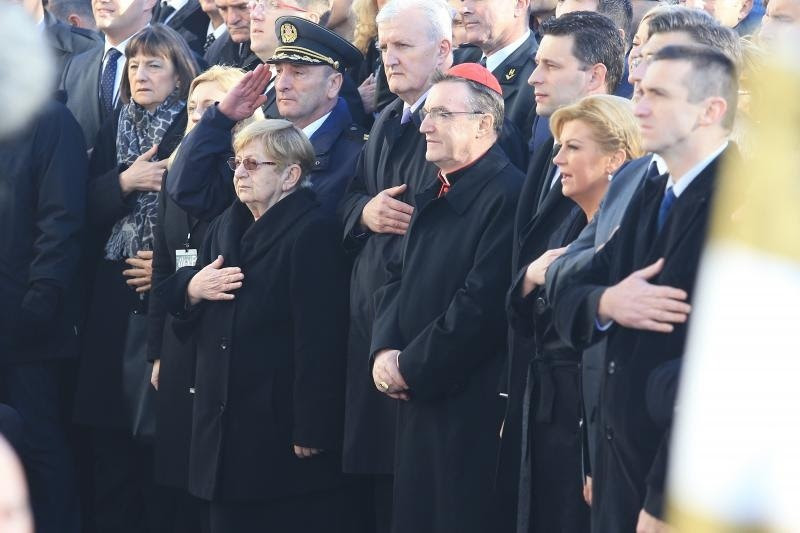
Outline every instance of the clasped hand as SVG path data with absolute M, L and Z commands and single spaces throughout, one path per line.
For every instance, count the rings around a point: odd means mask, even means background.
M 398 357 L 401 351 L 392 349 L 379 350 L 375 357 L 372 372 L 375 385 L 379 391 L 394 399 L 409 400 L 408 390 L 409 388 L 400 372 L 398 364 Z

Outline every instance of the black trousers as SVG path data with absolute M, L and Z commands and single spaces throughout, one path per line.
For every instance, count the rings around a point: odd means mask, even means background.
M 350 533 L 358 530 L 357 519 L 354 512 L 357 502 L 354 498 L 354 492 L 348 487 L 324 492 L 294 496 L 275 500 L 239 502 L 211 502 L 209 506 L 209 533 L 259 533 L 263 532 L 298 533 Z
M 94 504 L 93 522 L 96 533 L 172 533 L 171 515 L 173 502 L 168 490 L 155 484 L 153 480 L 153 448 L 133 440 L 126 431 L 94 428 L 92 432 L 92 448 Z
M 13 408 L 20 417 L 22 424 L 18 447 L 28 480 L 37 533 L 78 533 L 80 529 L 80 512 L 74 458 L 68 436 L 67 413 L 65 409 L 65 394 L 68 362 L 52 360 L 9 364 L 0 368 L 0 389 L 3 401 Z

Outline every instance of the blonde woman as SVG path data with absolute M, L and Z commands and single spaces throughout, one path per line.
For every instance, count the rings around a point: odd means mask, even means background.
M 547 268 L 595 215 L 611 178 L 624 163 L 642 155 L 638 129 L 629 100 L 609 95 L 595 95 L 555 111 L 550 120 L 551 130 L 560 147 L 554 161 L 558 168 L 558 179 L 545 198 L 521 245 L 522 264 L 527 264 L 516 276 L 508 295 L 508 312 L 512 335 L 509 401 L 503 438 L 504 464 L 519 464 L 518 533 L 533 531 L 585 532 L 589 530 L 589 508 L 583 498 L 580 428 L 582 405 L 579 385 L 581 354 L 561 341 L 554 328 L 551 309 L 543 285 Z
M 199 531 L 199 517 L 198 502 L 187 495 L 189 444 L 191 426 L 196 348 L 194 339 L 179 339 L 173 330 L 173 319 L 166 313 L 161 292 L 155 290 L 150 298 L 148 336 L 148 359 L 153 362 L 151 382 L 157 390 L 156 403 L 155 479 L 178 505 L 170 505 L 173 519 L 168 529 L 177 533 Z M 179 268 L 194 262 L 201 248 L 208 222 L 193 217 L 175 204 L 165 193 L 163 187 L 159 198 L 158 217 L 154 238 L 152 285 L 156 288 Z M 233 67 L 214 66 L 191 81 L 188 95 L 186 135 L 196 126 L 206 110 L 224 97 L 244 76 L 244 72 Z M 179 145 L 168 162 L 169 170 L 177 152 L 182 149 Z M 240 122 L 237 129 L 256 119 L 251 118 Z M 173 178 L 168 171 L 165 182 Z

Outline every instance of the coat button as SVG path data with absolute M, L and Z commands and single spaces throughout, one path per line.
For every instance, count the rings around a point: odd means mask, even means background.
M 613 430 L 610 426 L 606 426 L 605 429 L 605 434 L 606 438 L 608 441 L 612 441 L 613 439 Z
M 224 401 L 221 401 L 219 404 L 219 411 L 220 413 L 224 412 L 226 405 Z
M 535 301 L 534 305 L 536 313 L 539 314 L 543 314 L 547 309 L 547 300 L 543 297 L 538 297 Z
M 615 373 L 616 369 L 615 361 L 611 361 L 610 363 L 609 361 L 607 372 L 609 375 L 613 375 Z
M 219 346 L 221 350 L 227 350 L 228 346 L 228 339 L 224 338 L 223 337 L 220 341 L 220 342 Z

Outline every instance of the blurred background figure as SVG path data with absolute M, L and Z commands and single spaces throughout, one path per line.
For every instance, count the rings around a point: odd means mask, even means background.
M 50 94 L 55 77 L 53 55 L 48 49 L 47 43 L 36 29 L 36 21 L 19 6 L 12 3 L 0 3 L 0 35 L 4 36 L 4 44 L 0 49 L 0 72 L 9 73 L 22 73 L 26 75 L 4 76 L 0 80 L 0 115 L 3 119 L 0 123 L 0 138 L 25 124 L 41 107 Z
M 24 472 L 22 467 L 12 448 L 4 438 L 0 435 L 0 533 L 33 533 L 34 529 Z
M 687 0 L 685 5 L 691 8 L 704 10 L 711 15 L 721 24 L 727 27 L 733 28 L 740 36 L 749 36 L 756 32 L 761 21 L 757 13 L 753 13 L 754 4 L 754 0 Z
M 377 41 L 377 25 L 375 20 L 379 10 L 386 4 L 387 0 L 354 0 L 352 6 L 355 23 L 353 42 L 354 46 L 365 56 L 360 68 L 352 73 L 355 83 L 359 86 L 358 89 L 365 112 L 372 115 L 379 113 L 397 97 L 389 89 L 386 75 Z
M 204 56 L 215 41 L 225 35 L 227 27 L 223 18 L 214 0 L 199 0 L 202 9 L 210 19 L 206 30 L 205 39 L 203 47 L 203 52 Z
M 759 42 L 768 48 L 790 50 L 789 43 L 796 43 L 800 32 L 800 0 L 771 0 L 767 7 L 758 36 Z
M 47 6 L 47 10 L 55 16 L 59 20 L 72 26 L 96 32 L 97 28 L 92 11 L 91 0 L 49 0 Z
M 184 38 L 190 49 L 199 56 L 203 56 L 209 23 L 209 17 L 198 0 L 162 0 L 155 5 L 151 22 L 164 24 L 175 30 Z

